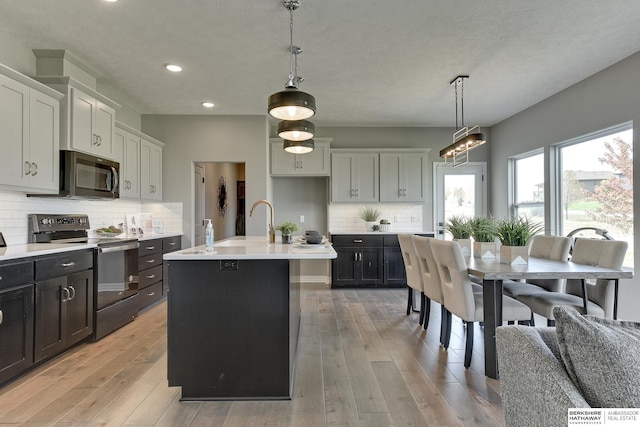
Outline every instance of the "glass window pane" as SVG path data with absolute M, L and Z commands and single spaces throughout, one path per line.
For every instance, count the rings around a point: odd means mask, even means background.
M 605 229 L 615 240 L 626 240 L 629 244 L 624 266 L 633 266 L 633 161 L 632 144 L 633 138 L 632 129 L 629 130 L 562 147 L 560 152 L 562 188 L 561 192 L 562 234 L 567 236 L 571 231 L 584 227 Z M 590 237 L 600 237 L 591 231 L 586 233 Z
M 532 156 L 516 160 L 516 203 L 544 203 L 544 155 L 541 153 Z
M 470 218 L 474 217 L 476 208 L 475 193 L 475 175 L 459 175 L 447 174 L 444 178 L 444 201 L 445 213 L 444 218 L 446 222 L 451 216 L 458 215 L 464 215 Z

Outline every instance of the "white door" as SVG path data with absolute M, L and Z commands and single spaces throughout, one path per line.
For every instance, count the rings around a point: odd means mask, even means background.
M 453 215 L 465 215 L 469 217 L 482 216 L 487 215 L 487 206 L 486 195 L 487 191 L 486 174 L 486 162 L 475 162 L 456 167 L 447 166 L 443 163 L 434 163 L 434 193 L 435 197 L 434 210 L 434 229 L 438 238 L 445 238 L 443 225 L 447 219 Z
M 204 245 L 204 235 L 205 195 L 204 168 L 198 164 L 194 164 L 194 242 L 194 246 Z

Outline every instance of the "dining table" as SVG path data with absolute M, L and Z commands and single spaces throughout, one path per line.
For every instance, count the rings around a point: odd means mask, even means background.
M 614 312 L 612 317 L 617 318 L 618 283 L 619 279 L 629 279 L 633 277 L 633 270 L 625 268 L 621 269 L 607 268 L 575 263 L 568 261 L 560 261 L 529 257 L 527 264 L 512 265 L 503 263 L 497 258 L 478 258 L 470 256 L 466 258 L 468 273 L 481 279 L 483 287 L 485 375 L 491 378 L 499 378 L 496 344 L 496 328 L 502 324 L 502 310 L 503 280 L 508 279 L 514 280 L 529 279 L 577 279 L 582 280 L 586 309 L 586 291 L 585 280 L 594 279 L 614 280 L 615 284 Z

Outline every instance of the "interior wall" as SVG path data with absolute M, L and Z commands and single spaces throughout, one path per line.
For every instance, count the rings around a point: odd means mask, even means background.
M 257 200 L 271 197 L 271 179 L 266 179 L 269 175 L 268 166 L 269 153 L 267 120 L 265 116 L 209 116 L 187 115 L 142 115 L 142 132 L 166 143 L 163 150 L 163 200 L 173 202 L 184 202 L 183 228 L 187 247 L 192 246 L 193 208 L 193 162 L 218 162 L 245 163 L 246 200 L 248 205 Z M 267 235 L 268 209 L 260 210 L 252 217 L 246 217 L 246 235 Z
M 489 165 L 493 179 L 489 182 L 492 198 L 491 211 L 498 217 L 508 215 L 508 158 L 514 155 L 531 151 L 544 146 L 547 153 L 550 145 L 613 126 L 631 121 L 640 125 L 640 87 L 630 83 L 635 81 L 640 72 L 640 53 L 637 53 L 565 90 L 502 122 L 493 127 L 490 142 L 486 145 L 491 147 L 491 155 Z M 637 303 L 640 299 L 640 279 L 637 274 L 635 279 L 620 281 L 619 316 L 624 319 L 640 320 L 640 313 L 637 309 Z M 634 162 L 634 218 L 640 218 L 640 129 L 636 127 L 633 138 Z M 634 266 L 640 266 L 640 251 L 635 251 Z M 634 234 L 634 246 L 640 247 L 640 238 L 637 231 Z M 544 193 L 549 194 L 548 182 Z M 638 231 L 640 224 L 635 224 Z
M 327 191 L 327 184 L 328 178 L 324 177 L 307 178 L 293 177 L 291 178 L 274 178 L 273 200 L 275 208 L 275 225 L 285 221 L 291 221 L 299 224 L 302 230 L 296 234 L 303 234 L 305 230 L 319 230 L 323 235 L 327 235 L 327 206 L 328 202 Z M 304 223 L 300 221 L 300 215 L 304 215 Z
M 0 63 L 19 72 L 28 76 L 35 76 L 36 72 L 36 59 L 34 54 L 27 46 L 19 42 L 0 31 Z

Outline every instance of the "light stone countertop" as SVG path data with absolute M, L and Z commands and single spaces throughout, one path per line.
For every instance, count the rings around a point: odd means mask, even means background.
M 432 234 L 436 235 L 434 231 L 420 230 L 403 230 L 381 231 L 366 231 L 359 229 L 352 229 L 354 230 L 340 231 L 330 231 L 329 234 L 332 235 L 387 235 L 410 234 Z
M 329 242 L 316 246 L 309 246 L 298 238 L 293 244 L 281 244 L 280 236 L 276 236 L 276 243 L 268 243 L 268 236 L 239 236 L 214 242 L 213 252 L 207 252 L 204 245 L 169 253 L 163 256 L 163 260 L 221 260 L 225 259 L 240 260 L 275 259 L 331 259 L 336 258 L 337 254 Z

